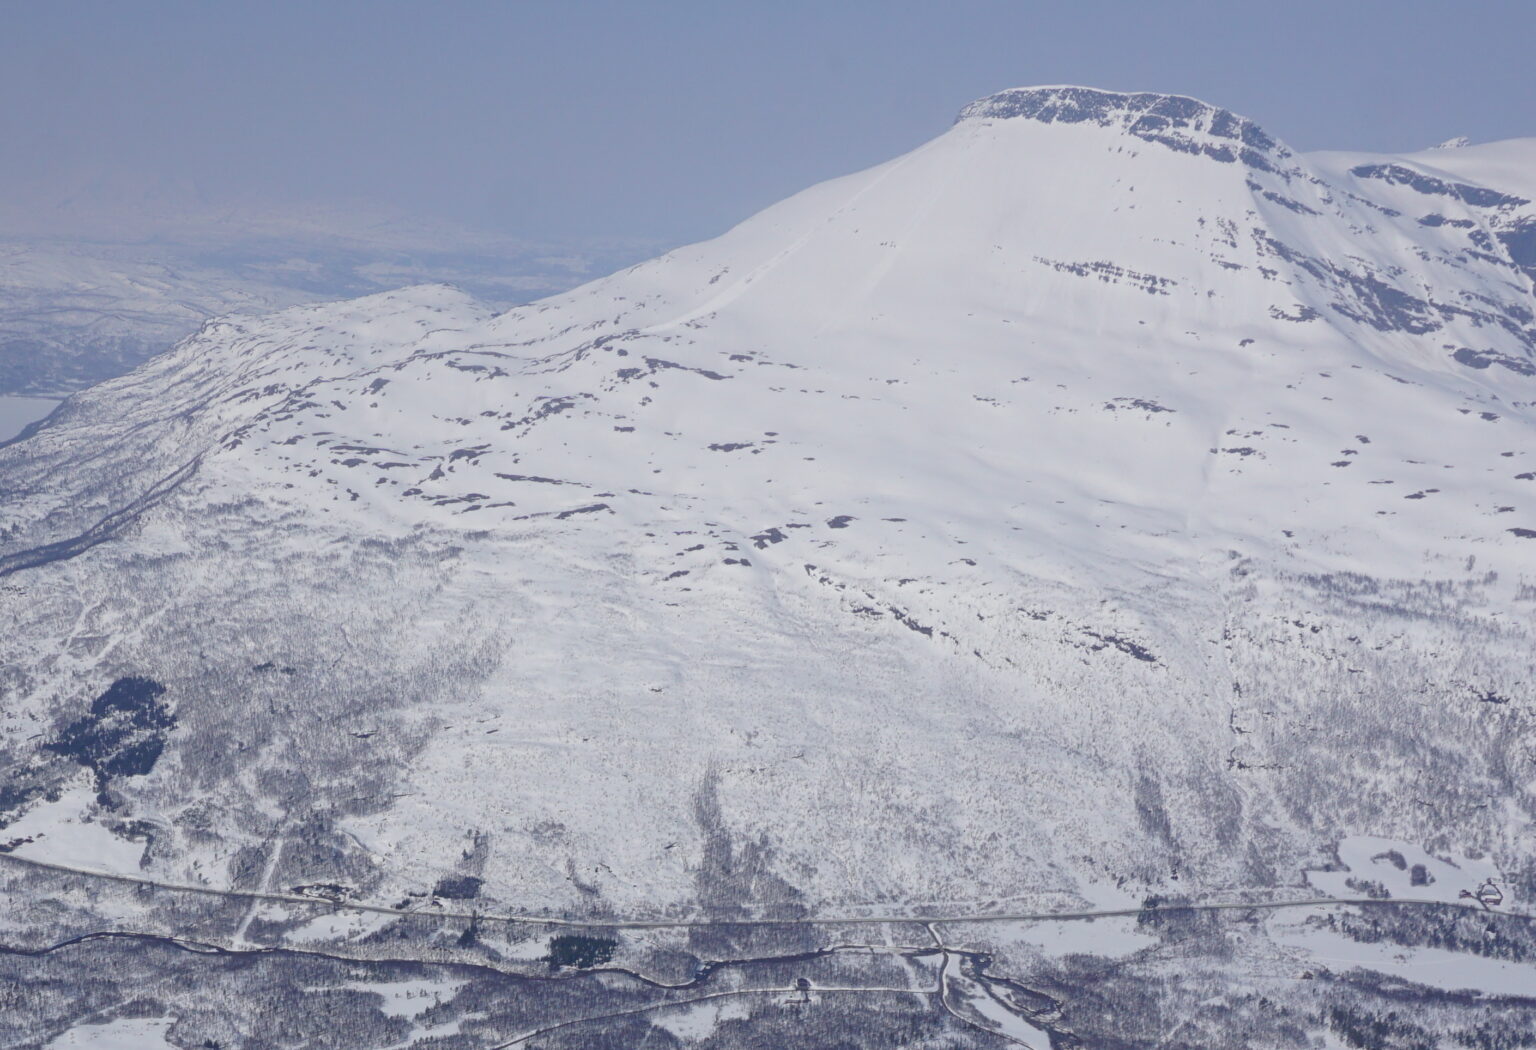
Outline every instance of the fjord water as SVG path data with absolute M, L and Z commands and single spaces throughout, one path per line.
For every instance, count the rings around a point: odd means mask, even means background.
M 10 441 L 18 435 L 30 424 L 44 418 L 58 406 L 58 400 L 46 398 L 11 396 L 0 396 L 0 444 Z

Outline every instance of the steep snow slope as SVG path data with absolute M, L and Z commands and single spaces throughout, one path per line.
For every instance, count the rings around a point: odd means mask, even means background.
M 0 601 L 17 628 L 0 640 L 7 805 L 15 815 L 91 775 L 101 790 L 94 818 L 147 844 L 143 866 L 157 877 L 241 886 L 329 884 L 381 901 L 469 872 L 499 906 L 602 914 L 822 910 L 869 902 L 1093 901 L 1129 894 L 1299 887 L 1344 838 L 1367 834 L 1492 860 L 1516 896 L 1533 894 L 1531 755 L 1514 745 L 1530 728 L 1536 557 L 1536 300 L 1522 252 L 1531 212 L 1515 143 L 1413 158 L 1301 157 L 1243 118 L 1187 98 L 1051 88 L 1010 91 L 969 106 L 951 131 L 892 163 L 809 189 L 716 239 L 500 316 L 440 285 L 214 323 L 140 371 L 75 396 L 36 436 L 0 452 Z M 49 857 L 46 833 L 17 850 Z
M 1518 139 L 1472 146 L 1449 145 L 1399 157 L 1335 152 L 1313 154 L 1311 160 L 1337 181 L 1364 180 L 1371 195 L 1395 204 L 1424 227 L 1440 229 L 1450 234 L 1452 243 L 1481 263 L 1514 268 L 1536 283 L 1536 165 L 1536 139 Z M 1440 206 L 1446 202 L 1471 206 L 1472 211 L 1462 216 Z

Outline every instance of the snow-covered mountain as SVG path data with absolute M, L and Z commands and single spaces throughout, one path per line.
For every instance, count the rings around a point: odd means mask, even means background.
M 53 861 L 92 852 L 156 881 L 274 890 L 323 884 L 352 899 L 389 903 L 469 875 L 483 909 L 608 917 L 731 917 L 1110 907 L 1154 895 L 1228 899 L 1306 893 L 1326 868 L 1364 895 L 1385 876 L 1348 867 L 1362 835 L 1436 858 L 1446 899 L 1492 875 L 1517 906 L 1536 898 L 1532 733 L 1536 574 L 1536 139 L 1394 156 L 1295 153 L 1245 118 L 1188 98 L 1037 87 L 968 105 L 952 129 L 896 161 L 806 190 L 722 235 L 565 294 L 498 314 L 444 285 L 213 323 L 136 372 L 76 395 L 35 435 L 0 451 L 4 798 L 17 855 Z M 275 941 L 312 936 L 296 917 L 273 913 L 257 924 Z M 81 898 L 59 907 L 75 923 L 109 908 Z

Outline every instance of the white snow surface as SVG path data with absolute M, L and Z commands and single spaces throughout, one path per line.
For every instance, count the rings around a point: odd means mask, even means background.
M 429 1009 L 452 999 L 468 982 L 464 981 L 435 981 L 422 979 L 382 983 L 360 982 L 351 982 L 342 986 L 348 990 L 379 996 L 382 1000 L 381 1011 L 391 1017 L 415 1018 Z
M 1127 957 L 1157 944 L 1157 939 L 1138 928 L 1137 917 L 1125 916 L 1082 921 L 1031 923 L 1007 928 L 1002 936 L 1035 946 L 1052 955 L 1066 955 L 1079 954 L 1113 958 Z
M 115 783 L 129 810 L 162 814 L 158 873 L 217 872 L 246 838 L 334 813 L 338 873 L 283 869 L 279 882 L 346 881 L 378 901 L 435 884 L 482 837 L 484 896 L 502 908 L 581 910 L 597 898 L 620 914 L 694 909 L 709 893 L 757 909 L 794 897 L 812 910 L 920 901 L 1077 899 L 1112 881 L 1133 901 L 1152 889 L 1298 888 L 1341 838 L 1374 834 L 1443 854 L 1476 849 L 1507 871 L 1531 862 L 1532 765 L 1507 744 L 1530 730 L 1536 555 L 1536 367 L 1532 282 L 1512 254 L 1531 211 L 1525 141 L 1399 158 L 1298 155 L 1240 118 L 1189 99 L 1047 89 L 1003 93 L 909 155 L 797 194 L 724 234 L 560 296 L 498 314 L 445 285 L 208 324 L 163 359 L 72 398 L 39 434 L 0 452 L 0 585 L 5 746 L 29 755 L 31 733 L 75 718 L 117 675 L 146 674 L 167 685 L 178 723 L 154 772 Z M 1490 191 L 1446 194 L 1351 170 L 1392 165 Z M 722 849 L 761 865 L 752 879 L 722 874 Z
M 146 845 L 115 833 L 102 822 L 104 815 L 95 808 L 95 794 L 85 782 L 78 782 L 56 801 L 44 802 L 27 811 L 3 830 L 7 840 L 25 840 L 11 851 L 22 857 L 33 857 L 89 870 L 131 874 L 137 872 Z
M 166 1039 L 166 1033 L 174 1023 L 174 1019 L 119 1019 L 110 1022 L 76 1026 L 47 1043 L 45 1050 L 156 1050 L 161 1047 L 174 1050 L 174 1046 Z
M 683 1007 L 657 1010 L 651 1019 L 654 1026 L 666 1030 L 679 1039 L 685 1041 L 701 1041 L 713 1034 L 720 1024 L 733 1020 L 747 1020 L 750 1015 L 747 1003 L 739 999 L 726 998 Z
M 1368 883 L 1385 890 L 1390 897 L 1460 903 L 1462 892 L 1474 893 L 1488 880 L 1500 881 L 1505 877 L 1488 858 L 1435 857 L 1413 844 L 1369 836 L 1351 836 L 1339 845 L 1338 852 L 1344 871 L 1311 871 L 1306 874 L 1309 884 L 1327 895 L 1342 898 L 1361 895 L 1358 885 Z

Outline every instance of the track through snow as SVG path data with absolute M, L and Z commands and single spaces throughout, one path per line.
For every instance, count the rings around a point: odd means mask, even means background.
M 1301 909 L 1338 905 L 1431 907 L 1449 908 L 1519 920 L 1536 921 L 1536 915 L 1503 909 L 1491 910 L 1474 903 L 1465 904 L 1432 898 L 1319 897 L 1249 901 L 1194 902 L 1126 908 L 1041 912 L 989 912 L 934 914 L 890 912 L 875 914 L 782 918 L 743 917 L 724 919 L 694 918 L 690 919 L 580 918 L 443 909 L 436 901 L 412 910 L 345 900 L 335 901 L 311 896 L 171 883 L 59 864 L 10 853 L 0 853 L 0 861 L 10 861 L 43 870 L 134 885 L 170 893 L 188 893 L 242 900 L 292 904 L 329 910 L 534 926 L 591 929 L 670 929 L 771 926 L 917 925 L 927 927 L 953 924 L 1076 921 L 1118 917 L 1141 917 L 1164 911 L 1169 913 Z M 244 920 L 235 940 L 242 939 L 249 920 Z

